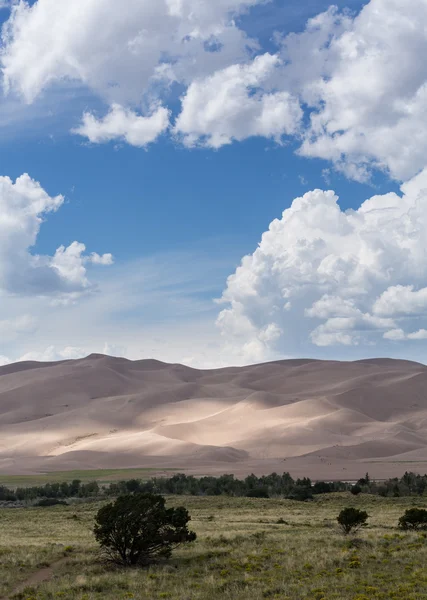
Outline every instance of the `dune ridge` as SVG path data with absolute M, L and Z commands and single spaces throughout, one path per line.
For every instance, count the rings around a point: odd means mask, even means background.
M 51 363 L 20 363 L 0 367 L 0 472 L 11 473 L 90 468 L 171 467 L 198 473 L 234 472 L 238 474 L 289 470 L 297 474 L 335 478 L 358 476 L 365 467 L 387 476 L 401 473 L 409 464 L 427 470 L 427 367 L 415 362 L 385 359 L 350 362 L 302 360 L 278 361 L 266 364 L 210 370 L 199 370 L 181 365 L 171 365 L 154 360 L 132 361 L 100 355 L 92 355 L 84 359 Z

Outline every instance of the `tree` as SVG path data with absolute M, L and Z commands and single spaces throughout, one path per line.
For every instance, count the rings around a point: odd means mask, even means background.
M 300 501 L 304 501 L 313 499 L 313 495 L 311 489 L 312 488 L 305 485 L 301 485 L 297 484 L 299 485 L 295 485 L 291 492 L 288 494 L 287 498 L 293 500 Z
M 351 532 L 355 532 L 362 527 L 366 526 L 366 522 L 368 518 L 368 514 L 364 511 L 362 511 L 353 507 L 349 507 L 342 510 L 337 518 L 337 520 L 344 534 L 347 535 L 351 533 Z
M 405 511 L 404 515 L 400 517 L 398 525 L 400 529 L 405 530 L 411 530 L 427 529 L 427 510 L 423 509 L 416 508 L 412 508 Z
M 333 491 L 332 485 L 329 483 L 323 481 L 319 481 L 314 484 L 313 489 L 313 494 L 324 494 L 329 493 Z
M 125 482 L 125 486 L 126 488 L 129 493 L 136 493 L 140 491 L 141 483 L 138 479 L 132 479 Z
M 158 557 L 169 558 L 173 549 L 184 543 L 191 542 L 196 539 L 196 534 L 188 530 L 187 525 L 191 519 L 185 507 L 166 508 L 165 500 L 162 496 L 145 493 L 121 495 L 116 501 L 105 506 L 98 511 L 95 521 L 94 534 L 108 560 L 124 566 L 142 566 L 148 564 Z

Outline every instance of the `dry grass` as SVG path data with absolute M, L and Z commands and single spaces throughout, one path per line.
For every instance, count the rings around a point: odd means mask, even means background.
M 113 600 L 129 598 L 152 600 L 163 598 L 174 600 L 256 600 L 266 598 L 279 598 L 283 600 L 364 600 L 372 598 L 418 600 L 427 599 L 427 540 L 424 534 L 403 534 L 396 530 L 397 519 L 410 505 L 426 505 L 424 499 L 387 499 L 365 496 L 353 497 L 349 494 L 327 495 L 309 503 L 273 500 L 214 498 L 170 498 L 170 504 L 185 504 L 193 518 L 192 526 L 198 533 L 198 542 L 176 552 L 170 562 L 144 570 L 125 571 L 112 569 L 100 563 L 91 530 L 96 505 L 81 505 L 65 508 L 4 510 L 0 512 L 0 595 L 12 594 L 13 587 L 42 565 L 66 556 L 66 560 L 53 567 L 55 578 L 14 597 L 26 600 Z M 354 541 L 339 534 L 335 519 L 341 508 L 349 505 L 364 508 L 370 514 L 369 525 Z M 278 524 L 280 518 L 287 522 Z
M 132 478 L 144 480 L 160 474 L 165 474 L 169 475 L 176 471 L 175 469 L 166 469 L 142 468 L 140 469 L 109 469 L 87 470 L 62 471 L 48 472 L 42 474 L 28 475 L 0 475 L 0 484 L 10 488 L 22 487 L 41 486 L 50 483 L 72 482 L 74 480 L 79 480 L 85 483 L 96 481 L 101 484 L 108 484 L 112 482 L 123 480 L 128 480 Z

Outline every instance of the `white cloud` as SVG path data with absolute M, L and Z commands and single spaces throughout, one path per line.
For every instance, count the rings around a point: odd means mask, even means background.
M 166 108 L 152 115 L 149 109 L 140 115 L 134 112 L 135 108 L 151 106 L 153 100 L 166 93 L 170 84 L 176 81 L 186 86 L 197 77 L 203 77 L 236 62 L 246 60 L 251 48 L 257 46 L 236 25 L 235 16 L 263 0 L 143 0 L 128 0 L 125 12 L 115 0 L 75 0 L 71 3 L 66 0 L 39 0 L 31 6 L 25 0 L 15 6 L 3 30 L 3 51 L 1 59 L 6 90 L 21 95 L 30 103 L 43 91 L 62 82 L 74 82 L 85 85 L 112 106 L 111 112 L 100 122 L 90 114 L 85 115 L 80 133 L 89 133 L 94 141 L 98 142 L 120 136 L 133 145 L 144 145 L 166 128 Z
M 425 127 L 419 125 L 426 122 L 427 68 L 419 59 L 427 50 L 427 38 L 424 25 L 427 19 L 427 5 L 425 0 L 415 0 L 409 4 L 398 0 L 370 0 L 355 18 L 340 15 L 334 7 L 308 24 L 306 32 L 296 36 L 290 36 L 284 40 L 283 56 L 291 62 L 284 74 L 293 90 L 307 101 L 311 108 L 311 124 L 300 152 L 304 155 L 331 160 L 349 176 L 356 179 L 367 179 L 372 164 L 390 172 L 393 177 L 404 180 L 413 176 L 426 165 L 427 137 Z
M 97 256 L 84 256 L 85 246 L 74 241 L 68 248 L 60 246 L 53 257 L 32 253 L 31 249 L 35 246 L 42 222 L 46 215 L 59 209 L 64 201 L 64 196 L 51 197 L 40 185 L 25 173 L 14 182 L 9 177 L 0 177 L 0 290 L 16 294 L 66 295 L 80 293 L 90 287 L 85 264 L 92 262 L 96 264 L 110 264 L 112 255 Z
M 312 304 L 313 305 L 305 311 L 306 316 L 321 319 L 327 319 L 332 316 L 347 317 L 352 317 L 360 315 L 360 311 L 356 307 L 353 301 L 348 299 L 344 299 L 338 296 L 331 296 L 326 294 L 320 299 Z
M 384 333 L 384 339 L 386 339 L 394 341 L 401 341 L 406 339 L 406 337 L 405 332 L 401 329 L 394 329 Z
M 10 359 L 8 357 L 0 355 L 0 367 L 11 363 Z
M 253 136 L 279 139 L 285 134 L 289 135 L 296 132 L 303 114 L 298 101 L 287 92 L 272 92 L 271 81 L 280 62 L 278 57 L 267 53 L 254 59 L 252 63 L 245 65 L 233 65 L 206 78 L 196 81 L 191 84 L 182 100 L 182 110 L 176 122 L 175 132 L 182 135 L 186 144 L 191 145 L 200 141 L 206 145 L 214 148 Z
M 85 256 L 86 246 L 78 242 L 73 242 L 67 247 L 62 246 L 57 249 L 51 262 L 52 268 L 56 269 L 63 279 L 77 286 L 88 287 L 89 282 L 86 276 L 86 269 L 85 264 L 90 263 L 97 265 L 108 266 L 113 264 L 113 258 L 111 254 L 100 255 L 94 252 L 89 256 Z
M 421 329 L 417 331 L 409 334 L 407 335 L 407 339 L 412 340 L 423 340 L 427 339 L 427 330 L 425 329 Z
M 414 340 L 423 340 L 427 339 L 427 330 L 423 329 L 410 333 L 406 333 L 401 329 L 394 329 L 386 332 L 384 335 L 384 339 L 395 341 Z
M 171 66 L 180 79 L 185 79 L 186 74 L 220 64 L 227 58 L 244 55 L 246 38 L 236 27 L 232 17 L 233 13 L 241 11 L 260 0 L 223 0 L 213 3 L 209 0 L 128 0 L 125 12 L 115 0 L 75 0 L 71 3 L 66 0 L 39 0 L 32 6 L 24 1 L 15 6 L 4 31 L 5 50 L 2 59 L 6 84 L 17 89 L 31 102 L 40 92 L 54 82 L 65 79 L 81 81 L 112 102 L 139 104 L 142 95 L 156 80 L 158 67 Z M 213 36 L 228 46 L 219 53 L 205 51 L 205 45 Z
M 402 196 L 393 193 L 370 198 L 356 211 L 342 212 L 333 191 L 314 190 L 295 200 L 290 208 L 284 211 L 282 218 L 273 221 L 253 254 L 243 258 L 241 265 L 229 279 L 221 301 L 229 306 L 219 315 L 218 325 L 228 345 L 233 345 L 244 361 L 252 359 L 245 349 L 255 343 L 265 359 L 291 353 L 299 355 L 313 352 L 314 346 L 344 345 L 365 348 L 386 339 L 420 339 L 423 333 L 404 333 L 427 325 L 426 299 L 427 275 L 427 240 L 425 234 L 427 227 L 427 171 L 402 186 Z M 282 334 L 268 340 L 262 340 L 262 332 L 271 327 Z
M 113 256 L 111 253 L 107 253 L 102 255 L 100 255 L 97 253 L 91 253 L 89 260 L 91 263 L 96 265 L 111 266 L 114 262 Z
M 377 314 L 390 316 L 399 315 L 406 315 L 427 313 L 427 288 L 423 288 L 419 290 L 415 290 L 413 285 L 406 286 L 398 285 L 388 288 L 378 299 L 374 304 L 373 311 Z
M 161 107 L 154 110 L 150 116 L 140 116 L 130 109 L 126 109 L 117 104 L 113 104 L 110 111 L 103 119 L 99 120 L 90 113 L 83 114 L 83 122 L 79 127 L 73 130 L 73 133 L 86 137 L 93 143 L 100 143 L 112 140 L 123 140 L 132 146 L 143 147 L 156 140 L 158 136 L 166 131 L 169 126 L 169 111 L 165 108 Z
M 74 82 L 85 85 L 112 108 L 101 120 L 89 110 L 76 131 L 96 143 L 118 138 L 137 146 L 145 146 L 166 130 L 168 125 L 168 100 L 174 106 L 177 83 L 184 88 L 181 111 L 173 129 L 188 145 L 199 144 L 216 147 L 253 136 L 261 136 L 278 140 L 284 135 L 295 135 L 301 142 L 301 155 L 329 160 L 350 178 L 364 180 L 369 179 L 372 168 L 384 169 L 397 179 L 408 180 L 426 166 L 427 142 L 427 68 L 419 57 L 427 52 L 427 38 L 424 25 L 427 19 L 426 0 L 413 0 L 410 6 L 400 0 L 370 0 L 355 17 L 334 7 L 310 20 L 302 33 L 275 37 L 277 53 L 269 54 L 241 30 L 235 16 L 264 0 L 128 0 L 125 12 L 115 0 L 38 0 L 33 6 L 23 1 L 15 6 L 3 32 L 4 47 L 1 59 L 6 89 L 21 95 L 29 102 L 54 85 Z M 301 104 L 306 109 L 305 119 L 301 120 Z

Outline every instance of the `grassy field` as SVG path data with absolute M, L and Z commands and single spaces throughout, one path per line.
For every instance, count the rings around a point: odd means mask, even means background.
M 10 488 L 23 487 L 28 487 L 58 482 L 70 482 L 74 480 L 79 480 L 85 483 L 95 481 L 103 484 L 107 484 L 116 481 L 133 479 L 132 478 L 144 480 L 151 477 L 164 474 L 170 476 L 176 470 L 168 469 L 140 468 L 142 469 L 116 469 L 94 470 L 88 470 L 62 471 L 31 475 L 0 475 L 0 484 Z
M 308 600 L 427 599 L 427 534 L 400 533 L 396 528 L 398 519 L 405 509 L 414 505 L 425 506 L 425 500 L 352 495 L 346 493 L 317 497 L 316 501 L 304 503 L 276 500 L 186 497 L 170 498 L 169 504 L 185 504 L 193 518 L 190 526 L 198 533 L 198 541 L 177 551 L 171 561 L 143 570 L 124 571 L 105 566 L 100 560 L 91 531 L 95 512 L 100 505 L 86 504 L 46 509 L 5 509 L 0 511 L 0 597 L 28 600 L 104 600 L 131 599 L 212 600 L 217 599 L 240 600 L 271 599 Z M 338 530 L 335 520 L 341 508 L 352 505 L 365 509 L 370 514 L 369 527 L 355 537 L 345 538 Z M 37 581 L 37 572 L 45 573 L 50 564 L 50 581 Z M 24 590 L 16 587 L 32 576 L 32 584 Z M 279 518 L 287 522 L 278 524 Z

